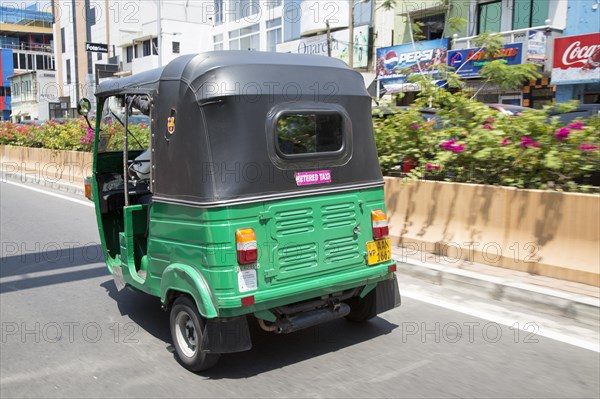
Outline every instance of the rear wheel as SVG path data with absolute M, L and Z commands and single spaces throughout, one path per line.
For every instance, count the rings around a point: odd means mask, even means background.
M 349 299 L 347 302 L 351 309 L 350 313 L 346 316 L 345 316 L 347 320 L 354 322 L 365 322 L 373 318 L 377 315 L 376 308 L 376 298 L 375 293 L 376 289 L 371 290 L 363 299 L 358 296 Z
M 175 301 L 171 309 L 170 316 L 170 327 L 172 339 L 178 358 L 184 367 L 191 371 L 199 371 L 208 369 L 216 364 L 220 355 L 211 353 L 204 352 L 200 350 L 204 337 L 204 332 L 205 322 L 203 317 L 198 313 L 197 308 L 193 300 L 187 296 L 180 296 Z

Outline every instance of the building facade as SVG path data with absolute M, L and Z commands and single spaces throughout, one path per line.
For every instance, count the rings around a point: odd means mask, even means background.
M 13 75 L 29 71 L 52 71 L 56 68 L 53 50 L 52 23 L 52 13 L 39 9 L 40 5 L 36 3 L 28 5 L 15 2 L 8 2 L 0 4 L 0 120 L 10 120 L 12 112 L 11 99 L 11 90 L 9 78 Z
M 43 121 L 50 118 L 50 104 L 55 102 L 55 96 L 52 90 L 48 90 L 48 88 L 54 86 L 56 82 L 56 71 L 50 71 L 38 70 L 20 73 L 9 77 L 12 93 L 12 114 L 11 118 L 13 122 L 17 122 L 25 120 L 38 120 Z
M 569 2 L 567 12 L 567 22 L 561 39 L 556 42 L 552 75 L 552 82 L 557 86 L 556 93 L 556 98 L 558 102 L 574 99 L 586 104 L 600 104 L 600 0 L 578 0 Z

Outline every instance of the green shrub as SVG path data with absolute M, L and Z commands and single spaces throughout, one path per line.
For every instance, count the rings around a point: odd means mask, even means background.
M 382 170 L 387 174 L 399 163 L 411 160 L 417 165 L 408 175 L 414 179 L 421 178 L 438 179 L 447 181 L 486 184 L 494 184 L 524 188 L 546 189 L 551 188 L 569 191 L 583 191 L 596 190 L 582 183 L 600 169 L 598 153 L 600 129 L 600 119 L 596 116 L 584 121 L 577 121 L 563 127 L 556 117 L 550 118 L 547 110 L 529 110 L 519 117 L 507 116 L 471 99 L 465 94 L 436 89 L 429 96 L 423 97 L 408 110 L 383 118 L 374 118 L 374 129 Z M 431 122 L 425 122 L 417 110 L 425 105 L 440 109 L 437 114 L 439 129 Z M 572 103 L 564 108 L 574 107 Z

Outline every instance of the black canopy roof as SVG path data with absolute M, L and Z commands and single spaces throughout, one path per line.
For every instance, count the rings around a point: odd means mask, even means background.
M 147 71 L 123 78 L 105 81 L 99 84 L 96 91 L 96 97 L 124 94 L 149 94 L 158 90 L 161 82 L 171 81 L 175 80 L 185 82 L 195 92 L 201 92 L 197 96 L 198 100 L 219 96 L 224 93 L 211 90 L 202 90 L 202 84 L 212 74 L 229 69 L 237 71 L 246 69 L 256 71 L 257 67 L 263 71 L 263 77 L 265 81 L 278 81 L 277 76 L 273 76 L 273 71 L 282 66 L 311 67 L 315 72 L 322 68 L 331 68 L 361 76 L 358 72 L 351 70 L 343 61 L 330 57 L 284 53 L 245 51 L 215 51 L 204 53 L 180 56 L 165 66 Z M 256 81 L 256 73 L 252 73 L 252 79 L 245 79 L 246 74 L 237 74 L 229 81 L 219 81 L 223 86 L 228 88 L 228 94 L 235 95 L 235 87 L 243 88 Z M 364 87 L 351 85 L 340 85 L 344 90 L 344 95 L 369 95 Z
M 361 75 L 339 60 L 322 56 L 244 51 L 221 51 L 182 56 L 163 67 L 128 77 L 100 83 L 96 94 L 100 99 L 111 95 L 148 94 L 152 99 L 152 156 L 154 200 L 210 206 L 298 196 L 324 192 L 357 190 L 383 184 L 372 131 L 371 100 Z M 313 153 L 295 157 L 284 157 L 278 151 L 277 120 L 284 113 L 326 113 L 340 115 L 344 139 L 342 149 L 335 153 Z M 299 185 L 295 179 L 296 173 L 319 172 L 331 173 L 331 181 L 322 184 Z

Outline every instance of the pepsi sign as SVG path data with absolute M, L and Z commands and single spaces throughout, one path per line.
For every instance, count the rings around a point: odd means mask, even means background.
M 412 73 L 423 71 L 427 73 L 433 73 L 437 72 L 437 66 L 441 64 L 446 64 L 446 57 L 448 45 L 448 38 L 443 39 L 418 42 L 414 44 L 407 44 L 377 49 L 377 77 L 381 80 L 388 80 L 393 79 L 397 81 L 406 81 L 406 77 Z

